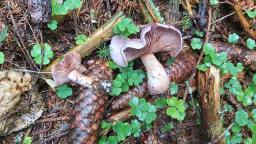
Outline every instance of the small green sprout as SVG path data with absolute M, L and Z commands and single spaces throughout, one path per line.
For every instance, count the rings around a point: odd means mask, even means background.
M 247 47 L 250 49 L 254 49 L 256 47 L 256 43 L 255 40 L 254 40 L 250 38 L 249 37 L 246 41 Z
M 43 49 L 44 53 L 42 55 L 42 48 L 40 44 L 38 43 L 36 43 L 33 47 L 31 51 L 31 55 L 36 63 L 37 64 L 41 64 L 41 62 L 44 66 L 45 65 L 50 63 L 50 59 L 53 58 L 54 54 L 52 50 L 51 51 L 51 46 L 47 43 L 45 43 L 43 44 L 44 50 Z M 42 62 L 43 60 L 43 64 Z
M 169 90 L 171 95 L 176 95 L 178 92 L 178 85 L 174 82 L 173 81 L 170 85 L 170 86 Z
M 110 59 L 110 48 L 104 44 L 99 48 L 99 50 L 97 52 L 98 57 L 106 60 L 109 59 Z
M 191 44 L 192 49 L 196 50 L 197 49 L 201 49 L 202 47 L 202 43 L 201 39 L 197 38 L 193 38 Z
M 47 25 L 49 29 L 50 28 L 52 30 L 56 30 L 57 28 L 57 24 L 59 23 L 55 20 L 51 20 Z
M 235 33 L 231 33 L 233 34 L 229 34 L 228 38 L 228 42 L 232 44 L 236 44 L 237 43 L 239 39 L 239 35 Z
M 32 137 L 26 136 L 25 137 L 23 141 L 23 144 L 32 144 Z
M 72 95 L 73 94 L 72 87 L 71 89 L 68 85 L 64 84 L 56 88 L 57 94 L 58 97 L 62 99 L 64 99 Z

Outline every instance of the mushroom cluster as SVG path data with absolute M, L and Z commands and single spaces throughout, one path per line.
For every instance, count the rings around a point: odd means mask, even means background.
M 161 52 L 167 52 L 172 57 L 176 57 L 182 49 L 183 45 L 183 41 L 182 36 L 180 31 L 174 27 L 161 24 L 147 24 L 142 30 L 139 39 L 131 39 L 120 36 L 114 36 L 111 41 L 110 47 L 111 51 L 111 57 L 118 65 L 123 67 L 127 66 L 129 62 L 137 58 L 141 58 L 142 62 L 146 68 L 148 80 L 148 87 L 150 94 L 160 94 L 165 93 L 168 89 L 170 81 L 166 72 L 162 64 L 158 61 L 154 55 L 154 53 Z

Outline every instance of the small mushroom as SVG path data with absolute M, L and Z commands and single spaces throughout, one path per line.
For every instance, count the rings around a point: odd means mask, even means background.
M 86 72 L 87 70 L 81 63 L 81 58 L 79 54 L 75 52 L 70 52 L 66 54 L 65 54 L 63 59 L 57 64 L 52 67 L 52 72 L 51 70 L 52 76 L 56 85 L 57 86 L 61 85 L 70 81 L 72 81 L 86 87 L 91 87 L 92 82 L 93 80 L 89 77 L 86 76 L 80 73 Z
M 147 24 L 142 30 L 140 35 L 140 39 L 131 39 L 119 36 L 115 36 L 112 38 L 110 46 L 111 50 L 111 56 L 114 61 L 120 66 L 124 67 L 128 65 L 128 62 L 140 57 L 145 67 L 147 72 L 148 82 L 148 86 L 150 94 L 161 94 L 167 91 L 170 83 L 168 76 L 164 69 L 163 65 L 158 61 L 154 55 L 154 53 L 161 52 L 165 51 L 169 53 L 170 56 L 175 57 L 178 55 L 182 48 L 183 44 L 182 36 L 179 30 L 171 26 L 160 24 Z

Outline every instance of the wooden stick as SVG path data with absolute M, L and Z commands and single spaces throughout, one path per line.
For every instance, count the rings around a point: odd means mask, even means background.
M 241 24 L 243 28 L 249 36 L 256 40 L 256 30 L 255 32 L 252 28 L 251 30 L 251 27 L 249 23 L 243 14 L 240 6 L 240 2 L 238 0 L 234 0 L 233 9 L 234 7 L 235 12 L 236 12 Z
M 90 53 L 98 47 L 95 46 L 99 45 L 104 42 L 110 39 L 113 33 L 112 34 L 112 30 L 117 23 L 121 21 L 121 20 L 124 16 L 122 11 L 120 11 L 114 16 L 106 23 L 91 35 L 85 43 L 81 45 L 75 47 L 69 50 L 69 52 L 76 52 L 80 54 L 83 57 L 90 54 Z M 54 65 L 60 61 L 62 56 L 56 59 L 43 70 L 45 72 L 50 72 L 53 65 Z
M 198 84 L 199 102 L 201 109 L 201 116 L 203 120 L 203 127 L 205 128 L 206 136 L 210 139 L 208 140 L 213 140 L 217 138 L 222 132 L 223 130 L 222 123 L 219 112 L 221 108 L 219 88 L 220 88 L 220 70 L 212 66 L 207 72 L 203 73 L 204 72 L 199 72 L 198 75 Z M 219 140 L 219 144 L 224 144 L 226 139 L 222 138 Z
M 145 17 L 151 22 L 161 23 L 162 21 L 160 17 L 156 14 L 153 8 L 148 0 L 140 0 L 140 5 L 142 9 L 142 11 Z

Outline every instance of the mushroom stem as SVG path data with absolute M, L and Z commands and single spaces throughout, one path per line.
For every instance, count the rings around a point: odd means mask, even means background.
M 168 89 L 169 87 L 170 81 L 166 72 L 163 66 L 156 58 L 153 54 L 147 54 L 149 55 L 142 56 L 141 59 L 145 67 L 147 72 L 148 84 L 149 93 L 153 95 L 154 94 L 161 94 L 165 93 Z
M 75 70 L 73 70 L 68 76 L 68 78 L 72 81 L 85 87 L 92 87 L 92 85 L 91 85 L 93 80 L 91 79 L 93 78 L 88 77 L 84 75 L 83 75 L 77 71 Z

